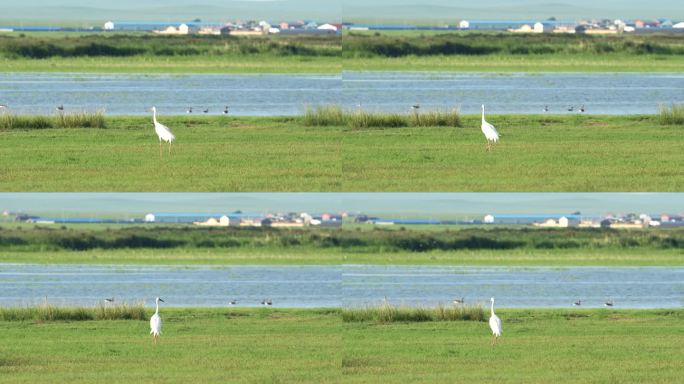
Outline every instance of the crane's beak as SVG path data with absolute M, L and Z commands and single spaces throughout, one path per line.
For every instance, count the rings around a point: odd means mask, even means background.
M 159 301 L 164 302 L 166 302 L 164 300 L 160 298 Z

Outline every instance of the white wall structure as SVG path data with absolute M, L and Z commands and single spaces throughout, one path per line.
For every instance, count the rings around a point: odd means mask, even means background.
M 459 28 L 462 29 L 469 29 L 470 25 L 469 21 L 465 20 L 461 20 L 459 23 Z
M 489 214 L 484 217 L 483 222 L 489 224 L 494 223 L 495 219 L 493 215 Z
M 115 26 L 113 22 L 111 21 L 109 21 L 104 24 L 103 29 L 109 31 L 114 30 Z
M 145 222 L 155 222 L 155 218 L 154 214 L 150 213 L 145 215 Z

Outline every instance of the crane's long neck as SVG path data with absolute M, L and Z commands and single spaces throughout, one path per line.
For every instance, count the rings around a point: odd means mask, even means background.
M 482 110 L 482 121 L 484 124 L 485 120 L 485 110 L 483 105 Z
M 157 124 L 156 113 L 156 109 L 153 109 L 153 121 L 155 124 L 155 125 Z M 157 305 L 158 307 L 158 303 L 157 301 Z
M 155 314 L 158 314 L 159 312 L 159 302 L 157 299 L 156 304 L 156 309 Z
M 491 301 L 491 314 L 493 317 L 495 313 L 494 312 L 494 301 Z

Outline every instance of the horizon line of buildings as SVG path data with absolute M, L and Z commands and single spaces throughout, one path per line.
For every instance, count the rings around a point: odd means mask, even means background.
M 315 226 L 324 227 L 339 227 L 345 224 L 366 224 L 380 226 L 409 225 L 522 225 L 546 228 L 620 228 L 624 229 L 684 227 L 684 214 L 667 214 L 655 215 L 630 213 L 622 215 L 588 215 L 577 212 L 570 214 L 488 214 L 479 219 L 392 218 L 373 217 L 362 213 L 319 213 L 311 214 L 304 212 L 272 213 L 245 213 L 241 211 L 209 213 L 148 213 L 144 217 L 131 219 L 114 219 L 91 217 L 49 217 L 4 211 L 4 217 L 15 216 L 13 221 L 40 224 L 174 224 L 193 225 L 205 227 L 261 227 L 290 228 Z
M 310 20 L 284 21 L 275 22 L 263 20 L 229 21 L 224 23 L 212 22 L 204 22 L 199 19 L 186 22 L 140 21 L 108 21 L 101 27 L 74 28 L 55 26 L 0 26 L 0 32 L 29 32 L 34 31 L 51 32 L 148 32 L 160 34 L 184 35 L 188 34 L 211 35 L 234 35 L 239 36 L 281 34 L 298 34 L 339 35 L 342 30 L 359 31 L 421 30 L 494 31 L 526 33 L 575 33 L 598 34 L 673 32 L 684 32 L 684 20 L 675 21 L 665 18 L 650 20 L 634 19 L 630 20 L 612 19 L 596 19 L 558 20 L 554 18 L 543 20 L 539 19 L 517 20 L 470 20 L 454 18 L 457 22 L 453 25 L 431 26 L 412 25 L 407 23 L 391 24 L 384 23 L 370 24 L 347 22 L 318 22 Z

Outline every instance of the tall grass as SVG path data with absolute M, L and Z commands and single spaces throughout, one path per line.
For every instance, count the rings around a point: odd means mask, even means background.
M 385 128 L 408 127 L 436 127 L 440 126 L 453 127 L 457 127 L 461 126 L 460 112 L 456 109 L 449 111 L 435 111 L 408 113 L 404 114 L 396 113 L 375 113 L 362 110 L 354 111 L 345 111 L 341 107 L 333 105 L 319 106 L 312 108 L 307 108 L 303 118 L 303 123 L 308 126 L 347 126 L 353 128 Z
M 70 114 L 58 114 L 54 116 L 45 116 L 41 115 L 33 116 L 20 116 L 9 113 L 0 113 L 0 129 L 8 130 L 15 129 L 37 129 L 60 128 L 106 128 L 106 123 L 104 113 L 100 111 L 92 113 L 86 112 L 82 112 Z
M 661 125 L 684 125 L 684 104 L 673 104 L 670 106 L 661 106 L 658 117 Z
M 346 116 L 342 109 L 338 106 L 332 105 L 326 105 L 322 106 L 318 106 L 314 108 L 308 107 L 306 109 L 303 118 L 304 124 L 308 126 L 341 126 L 346 124 Z
M 425 308 L 399 307 L 386 303 L 380 306 L 372 307 L 344 309 L 342 312 L 342 318 L 344 322 L 368 322 L 372 321 L 380 323 L 406 322 L 447 321 L 485 321 L 485 314 L 483 308 L 479 305 L 438 306 L 433 308 Z
M 143 320 L 147 319 L 144 307 L 142 303 L 131 305 L 125 303 L 117 305 L 100 305 L 96 307 L 57 307 L 46 303 L 37 306 L 14 308 L 0 308 L 0 321 L 36 321 L 40 322 L 63 321 L 115 320 Z

